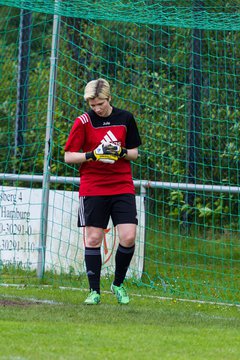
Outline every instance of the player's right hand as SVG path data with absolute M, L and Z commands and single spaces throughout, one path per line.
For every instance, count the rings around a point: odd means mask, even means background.
M 118 160 L 118 156 L 112 151 L 112 145 L 110 144 L 100 144 L 97 148 L 90 152 L 87 152 L 86 155 L 86 160 L 101 161 L 105 163 L 109 163 L 112 164 L 116 161 Z

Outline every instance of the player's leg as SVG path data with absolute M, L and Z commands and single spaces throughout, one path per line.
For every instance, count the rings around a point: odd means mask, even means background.
M 119 244 L 116 252 L 115 261 L 115 273 L 114 280 L 112 286 L 112 290 L 115 294 L 117 298 L 119 303 L 123 304 L 127 304 L 129 302 L 129 298 L 125 289 L 123 285 L 126 275 L 128 269 L 131 261 L 134 254 L 137 222 L 137 213 L 136 209 L 135 196 L 127 194 L 120 197 L 118 202 L 114 208 L 113 218 L 114 223 L 117 224 L 117 228 L 119 239 Z
M 100 302 L 100 277 L 102 264 L 101 251 L 101 245 L 103 238 L 103 229 L 106 228 L 109 218 L 109 207 L 105 197 L 84 197 L 84 218 L 86 230 L 85 243 L 85 258 L 86 270 L 88 278 L 90 291 L 88 297 L 85 302 L 87 304 L 96 304 Z
M 119 244 L 116 253 L 115 261 L 116 265 L 114 283 L 114 285 L 120 286 L 124 281 L 128 269 L 131 261 L 134 254 L 135 247 L 136 229 L 136 224 L 118 224 L 117 228 L 119 239 Z
M 90 292 L 85 302 L 87 304 L 98 304 L 100 301 L 100 277 L 102 264 L 101 251 L 101 244 L 103 237 L 103 231 L 101 228 L 89 227 L 87 225 L 85 235 L 86 233 L 85 242 L 85 259 L 86 271 L 88 279 Z

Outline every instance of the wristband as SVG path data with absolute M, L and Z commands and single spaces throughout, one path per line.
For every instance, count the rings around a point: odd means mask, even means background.
M 95 160 L 95 157 L 93 151 L 91 152 L 87 152 L 85 153 L 85 157 L 87 161 L 90 160 Z
M 127 156 L 128 151 L 127 150 L 126 148 L 121 148 L 121 151 L 119 155 L 120 158 L 125 158 L 123 157 Z

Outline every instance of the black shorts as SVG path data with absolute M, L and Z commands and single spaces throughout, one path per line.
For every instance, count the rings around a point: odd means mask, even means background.
M 129 223 L 138 224 L 137 215 L 135 195 L 131 194 L 119 194 L 121 195 L 101 196 L 90 196 L 80 197 L 80 202 L 78 214 L 78 227 L 91 226 L 106 229 L 110 218 L 111 217 L 114 226 L 121 224 Z

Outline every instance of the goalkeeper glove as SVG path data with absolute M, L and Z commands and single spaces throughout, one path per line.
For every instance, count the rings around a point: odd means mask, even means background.
M 112 164 L 116 161 L 118 160 L 118 156 L 112 149 L 112 145 L 110 144 L 100 144 L 97 148 L 90 152 L 87 152 L 86 155 L 86 160 L 88 160 L 90 159 L 94 161 L 101 161 L 105 163 L 109 163 Z
M 127 149 L 118 145 L 110 143 L 109 146 L 110 147 L 111 145 L 111 150 L 112 154 L 116 155 L 119 158 L 124 158 L 127 154 Z

